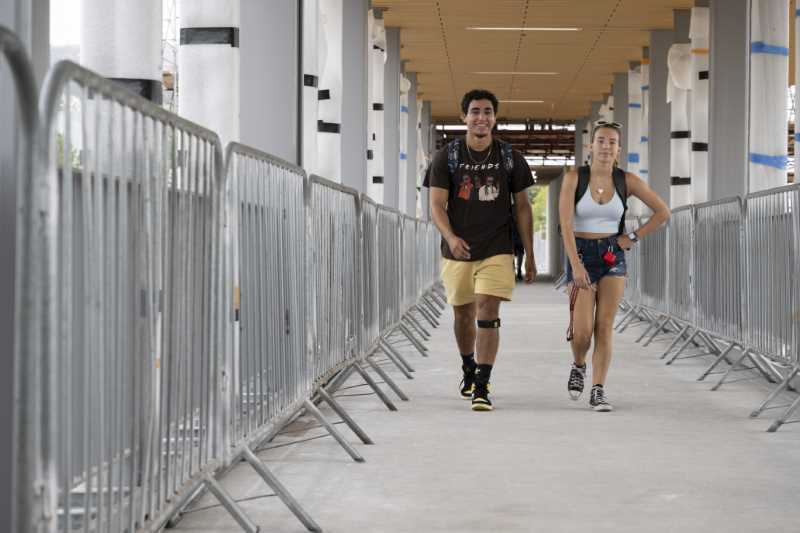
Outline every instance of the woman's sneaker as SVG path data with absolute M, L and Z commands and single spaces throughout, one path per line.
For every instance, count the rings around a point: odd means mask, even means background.
M 490 411 L 494 409 L 489 398 L 489 383 L 476 382 L 473 390 L 471 407 L 473 411 Z
M 586 366 L 577 366 L 573 361 L 570 371 L 568 382 L 568 392 L 571 399 L 575 401 L 579 399 L 584 389 L 584 383 L 586 372 Z
M 592 387 L 590 397 L 590 405 L 595 411 L 602 412 L 608 412 L 613 410 L 613 406 L 606 399 L 603 386 L 598 384 Z
M 474 366 L 462 365 L 463 377 L 460 386 L 460 394 L 463 399 L 470 400 L 474 389 L 476 367 Z

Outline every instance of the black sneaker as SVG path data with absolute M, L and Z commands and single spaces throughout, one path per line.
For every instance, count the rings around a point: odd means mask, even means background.
M 489 398 L 489 383 L 476 382 L 473 390 L 471 407 L 473 411 L 489 411 L 493 410 L 492 404 Z
M 474 389 L 476 367 L 474 366 L 462 365 L 463 377 L 460 386 L 460 394 L 463 399 L 470 400 Z
M 613 410 L 613 406 L 607 401 L 602 385 L 594 385 L 591 390 L 590 399 L 590 405 L 595 411 L 602 412 L 609 412 Z
M 571 399 L 575 401 L 579 399 L 584 389 L 584 383 L 586 372 L 586 366 L 580 367 L 573 362 L 570 371 L 567 388 Z

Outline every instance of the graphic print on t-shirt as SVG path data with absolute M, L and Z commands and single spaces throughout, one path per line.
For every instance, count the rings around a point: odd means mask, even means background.
M 470 200 L 471 195 L 473 187 L 472 180 L 469 175 L 464 174 L 459 188 L 457 196 L 464 200 Z
M 486 176 L 484 182 L 483 186 L 479 190 L 479 201 L 495 201 L 499 195 L 499 189 L 497 185 L 493 176 Z

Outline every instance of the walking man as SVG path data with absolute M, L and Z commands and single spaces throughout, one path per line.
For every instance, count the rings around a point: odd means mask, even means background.
M 536 275 L 532 237 L 532 212 L 526 189 L 533 184 L 532 174 L 525 158 L 508 144 L 492 137 L 499 103 L 494 94 L 485 90 L 473 90 L 464 95 L 461 104 L 463 121 L 467 128 L 466 138 L 453 140 L 435 154 L 430 171 L 430 198 L 431 216 L 442 236 L 442 256 L 441 276 L 447 292 L 448 303 L 453 307 L 455 337 L 462 360 L 463 378 L 460 389 L 461 397 L 472 400 L 472 409 L 478 411 L 492 411 L 492 403 L 489 398 L 489 383 L 499 344 L 499 309 L 501 301 L 510 301 L 515 284 L 513 263 L 512 228 L 512 210 L 526 253 L 526 282 L 532 283 Z M 470 175 L 479 185 L 472 188 L 467 196 L 461 186 L 465 174 Z

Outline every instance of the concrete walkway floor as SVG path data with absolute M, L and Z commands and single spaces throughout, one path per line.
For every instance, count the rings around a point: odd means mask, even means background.
M 665 345 L 657 342 L 645 349 L 634 343 L 640 329 L 618 335 L 607 390 L 616 411 L 598 414 L 588 409 L 588 392 L 577 402 L 570 401 L 565 390 L 571 351 L 563 338 L 568 319 L 566 297 L 547 284 L 518 285 L 514 302 L 502 305 L 501 351 L 493 375 L 495 412 L 475 414 L 457 393 L 461 365 L 452 338 L 452 313 L 448 308 L 430 342 L 430 358 L 423 358 L 409 347 L 402 348 L 416 369 L 414 381 L 392 373 L 412 400 L 398 403 L 399 412 L 389 412 L 374 395 L 342 397 L 342 402 L 377 444 L 365 447 L 343 425 L 338 425 L 367 461 L 356 465 L 330 437 L 266 451 L 259 454 L 327 533 L 539 532 L 800 532 L 800 424 L 788 425 L 771 435 L 765 431 L 776 411 L 768 411 L 759 419 L 748 419 L 749 412 L 764 399 L 769 389 L 764 379 L 739 380 L 710 393 L 711 383 L 695 381 L 710 358 L 684 359 L 667 368 L 657 357 Z M 241 505 L 264 532 L 301 532 L 305 529 L 275 497 L 247 500 Z M 240 531 L 233 520 L 218 507 L 187 514 L 176 528 L 181 532 Z M 238 500 L 270 492 L 249 468 L 238 467 L 223 482 Z M 291 428 L 299 432 L 277 438 L 276 442 L 322 434 L 317 428 L 304 432 L 302 424 Z M 346 389 L 343 394 L 367 393 L 364 387 Z M 201 505 L 216 503 L 208 498 Z

